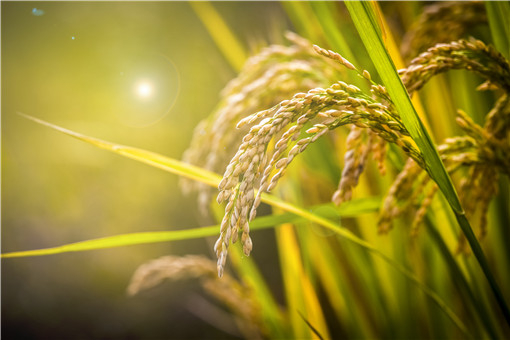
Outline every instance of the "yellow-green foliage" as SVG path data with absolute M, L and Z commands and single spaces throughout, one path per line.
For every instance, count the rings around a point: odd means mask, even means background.
M 166 232 L 121 235 L 48 249 L 3 254 L 2 258 L 42 255 L 146 243 L 182 240 L 217 235 L 214 251 L 217 259 L 200 256 L 169 256 L 150 261 L 137 270 L 127 291 L 133 295 L 167 280 L 199 279 L 206 292 L 228 309 L 241 334 L 247 338 L 501 338 L 510 337 L 510 293 L 508 216 L 510 161 L 510 66 L 508 58 L 508 30 L 510 19 L 499 14 L 509 12 L 509 3 L 487 4 L 479 2 L 440 3 L 304 2 L 282 3 L 297 32 L 279 32 L 286 42 L 270 44 L 248 58 L 242 44 L 211 2 L 191 4 L 222 53 L 238 74 L 224 89 L 216 109 L 197 126 L 182 161 L 138 149 L 91 138 L 30 117 L 37 122 L 104 149 L 182 176 L 181 187 L 186 193 L 198 195 L 198 208 L 203 216 L 215 219 L 218 226 Z M 261 262 L 257 255 L 276 245 L 275 258 Z M 479 92 L 485 103 L 476 103 L 458 94 Z M 256 237 L 259 229 L 274 228 L 271 240 Z M 265 275 L 278 275 L 277 284 Z M 476 86 L 462 80 L 467 78 L 476 80 Z M 282 290 L 283 299 L 274 297 Z

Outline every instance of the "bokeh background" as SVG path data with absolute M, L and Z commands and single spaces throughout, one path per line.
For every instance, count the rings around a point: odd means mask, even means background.
M 2 252 L 45 248 L 83 240 L 131 232 L 169 230 L 197 227 L 211 221 L 200 219 L 194 197 L 186 197 L 180 192 L 176 176 L 98 149 L 27 120 L 16 113 L 22 112 L 87 135 L 180 158 L 189 143 L 194 126 L 212 111 L 218 101 L 220 89 L 237 74 L 222 54 L 191 5 L 186 2 L 1 2 L 1 54 L 2 212 Z M 208 240 L 202 240 L 137 246 L 39 257 L 2 260 L 2 339 L 127 339 L 236 338 L 239 334 L 227 317 L 218 310 L 194 282 L 168 283 L 133 298 L 127 297 L 125 290 L 132 274 L 139 265 L 151 259 L 166 255 L 202 254 L 214 258 Z M 214 2 L 213 6 L 248 50 L 255 50 L 264 42 L 278 42 L 284 29 L 292 29 L 279 2 Z M 258 251 L 260 257 L 272 255 Z M 210 324 L 222 325 L 222 331 Z

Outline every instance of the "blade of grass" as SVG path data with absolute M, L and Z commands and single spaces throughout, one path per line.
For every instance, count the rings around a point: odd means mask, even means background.
M 262 313 L 265 323 L 269 329 L 273 338 L 282 339 L 291 337 L 287 329 L 287 321 L 284 317 L 280 308 L 275 301 L 269 288 L 254 262 L 251 258 L 245 256 L 240 247 L 232 247 L 232 261 L 236 268 L 243 278 L 252 288 L 256 295 L 262 309 Z
M 427 131 L 418 116 L 388 52 L 385 47 L 383 39 L 376 14 L 370 2 L 349 1 L 345 3 L 368 52 L 401 117 L 404 124 L 421 151 L 427 166 L 427 170 L 431 176 L 437 183 L 445 195 L 455 212 L 464 213 L 455 190 L 436 149 Z
M 316 16 L 310 15 L 313 11 L 310 3 L 305 1 L 283 1 L 282 4 L 288 16 L 297 30 L 299 32 L 307 38 L 317 43 L 322 43 L 325 35 L 319 22 Z
M 298 311 L 298 312 L 300 316 L 303 320 L 313 332 L 313 333 L 317 335 L 320 340 L 324 340 L 323 336 L 320 333 L 303 315 L 302 313 Z
M 324 317 L 314 287 L 305 273 L 301 257 L 300 250 L 292 224 L 284 224 L 276 228 L 276 237 L 279 245 L 278 249 L 282 270 L 287 302 L 291 324 L 294 331 L 294 336 L 298 338 L 312 338 L 314 330 L 309 328 L 305 322 L 299 317 L 299 313 L 304 313 L 309 320 L 324 337 L 330 338 Z
M 112 248 L 133 245 L 185 240 L 200 238 L 217 235 L 220 225 L 179 230 L 148 232 L 143 232 L 124 234 L 71 243 L 60 246 L 41 249 L 5 253 L 1 254 L 1 258 L 7 258 L 40 256 L 100 249 Z M 356 216 L 365 213 L 378 210 L 380 205 L 380 199 L 374 200 L 361 199 L 352 201 L 351 204 L 336 210 L 330 209 L 319 209 L 323 207 L 329 207 L 330 203 L 311 208 L 324 213 L 322 215 L 326 218 Z M 286 213 L 258 217 L 250 223 L 250 230 L 259 230 L 273 227 L 282 223 L 297 222 L 305 220 L 294 214 Z
M 370 244 L 357 236 L 347 229 L 340 226 L 337 223 L 277 198 L 277 197 L 264 193 L 262 196 L 262 201 L 270 205 L 301 217 L 307 220 L 318 224 L 337 233 L 338 236 L 360 246 L 386 262 L 411 281 L 439 306 L 453 322 L 467 337 L 471 337 L 463 323 L 438 295 L 426 286 L 411 272 Z M 70 136 L 86 142 L 98 147 L 153 166 L 172 173 L 192 179 L 197 180 L 209 185 L 216 187 L 220 180 L 220 176 L 211 172 L 181 162 L 155 153 L 131 147 L 117 145 L 113 143 L 86 136 L 58 126 L 30 116 L 20 113 L 21 116 Z
M 235 35 L 222 18 L 211 3 L 207 1 L 190 1 L 189 3 L 195 12 L 199 17 L 214 41 L 226 59 L 236 71 L 240 71 L 247 58 L 247 55 L 242 44 L 235 36 Z
M 458 222 L 491 287 L 507 323 L 510 324 L 510 310 L 505 302 L 504 297 L 491 271 L 487 260 L 475 236 L 462 208 L 460 201 L 451 180 L 427 131 L 424 127 L 413 106 L 407 92 L 385 47 L 379 26 L 378 19 L 371 2 L 349 1 L 345 3 L 368 52 L 375 65 L 377 70 L 397 108 L 404 124 L 421 151 L 429 174 L 436 182 L 454 211 Z
M 510 3 L 507 1 L 484 1 L 485 5 L 492 37 L 496 48 L 508 59 L 510 59 L 510 44 L 509 40 L 510 32 Z
M 475 295 L 464 274 L 452 255 L 439 232 L 433 223 L 431 223 L 429 218 L 426 218 L 426 223 L 427 231 L 440 252 L 443 259 L 446 263 L 450 271 L 450 274 L 457 288 L 464 297 L 463 301 L 469 302 L 475 312 L 471 314 L 476 318 L 479 318 L 484 325 L 491 338 L 496 339 L 500 337 L 496 335 L 496 328 L 493 324 L 494 320 L 488 317 L 488 313 L 483 305 Z M 478 326 L 474 328 L 478 331 Z M 477 313 L 476 311 L 481 311 L 481 313 Z M 481 335 L 477 334 L 475 335 L 478 337 Z
M 212 186 L 217 186 L 222 178 L 219 175 L 192 165 L 181 162 L 159 154 L 137 148 L 117 144 L 84 135 L 61 127 L 23 113 L 17 112 L 21 116 L 37 123 L 51 128 L 72 137 L 88 143 L 100 148 L 116 153 L 128 158 L 133 159 L 152 166 L 172 173 L 177 175 L 186 177 L 190 179 L 199 181 Z
M 12 258 L 38 256 L 50 255 L 63 253 L 112 248 L 133 245 L 146 244 L 200 238 L 208 236 L 216 235 L 218 231 L 219 225 L 191 229 L 170 231 L 143 232 L 124 234 L 94 239 L 79 242 L 71 243 L 60 246 L 48 248 L 32 250 L 5 253 L 1 254 L 1 258 Z

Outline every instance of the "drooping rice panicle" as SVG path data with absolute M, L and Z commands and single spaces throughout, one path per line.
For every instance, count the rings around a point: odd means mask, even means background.
M 425 217 L 427 211 L 430 206 L 435 195 L 438 190 L 438 186 L 433 182 L 432 182 L 425 194 L 423 199 L 420 203 L 419 207 L 416 212 L 412 222 L 411 229 L 411 235 L 415 237 L 418 233 L 419 228 Z
M 410 158 L 409 158 L 404 167 L 395 180 L 390 188 L 388 193 L 384 199 L 379 215 L 378 226 L 379 232 L 384 233 L 388 232 L 392 226 L 392 221 L 402 214 L 406 205 L 402 206 L 402 199 L 405 198 L 405 200 L 409 205 L 410 201 L 406 199 L 411 196 L 413 192 L 413 185 L 416 177 L 422 170 L 419 165 Z
M 385 161 L 387 149 L 387 142 L 372 132 L 370 132 L 371 140 L 371 152 L 375 161 L 376 161 L 380 173 L 383 175 L 386 173 L 386 168 Z
M 490 81 L 491 85 L 510 93 L 510 66 L 507 60 L 497 51 L 491 45 L 485 45 L 482 41 L 473 39 L 469 40 L 462 40 L 437 44 L 415 58 L 410 63 L 408 67 L 398 71 L 409 93 L 416 91 L 423 87 L 428 80 L 435 75 L 454 69 L 465 69 L 473 72 Z
M 277 184 L 294 158 L 329 130 L 348 124 L 356 126 L 355 130 L 367 129 L 385 141 L 395 143 L 410 157 L 417 163 L 423 165 L 422 157 L 407 131 L 395 112 L 389 112 L 394 109 L 375 100 L 378 96 L 369 96 L 356 87 L 340 81 L 325 89 L 316 88 L 304 93 L 299 93 L 268 110 L 256 113 L 243 119 L 237 124 L 238 128 L 252 124 L 262 118 L 244 137 L 241 145 L 227 167 L 219 187 L 218 203 L 226 201 L 225 215 L 221 223 L 220 236 L 215 245 L 215 249 L 218 259 L 218 272 L 221 277 L 226 261 L 229 243 L 237 241 L 239 231 L 243 233 L 241 239 L 245 255 L 249 255 L 253 246 L 249 233 L 249 223 L 255 216 L 263 192 L 270 192 Z M 360 175 L 370 147 L 364 147 L 362 161 L 348 164 L 340 187 L 346 189 L 355 185 L 352 179 Z M 315 51 L 319 54 L 336 61 L 350 69 L 357 71 L 355 67 L 338 54 L 314 46 Z M 384 100 L 389 100 L 383 86 L 372 84 L 378 88 L 378 92 L 385 95 Z M 363 72 L 365 79 L 370 79 L 367 72 Z M 352 181 L 347 185 L 349 177 Z
M 339 205 L 344 202 L 350 200 L 352 197 L 352 190 L 358 183 L 359 178 L 363 171 L 370 151 L 371 151 L 371 139 L 366 130 L 353 125 L 346 139 L 346 151 L 344 157 L 344 167 L 338 189 L 334 194 L 332 200 L 335 204 Z
M 393 220 L 407 211 L 417 210 L 411 232 L 415 234 L 438 189 L 430 179 L 420 152 L 411 138 L 384 86 L 374 82 L 368 71 L 358 69 L 338 53 L 318 47 L 297 36 L 290 36 L 300 54 L 306 54 L 305 49 L 313 50 L 323 61 L 355 71 L 370 84 L 370 95 L 355 86 L 338 81 L 327 87 L 316 87 L 281 100 L 278 104 L 253 111 L 249 115 L 246 108 L 254 108 L 259 97 L 265 98 L 261 90 L 277 78 L 266 74 L 277 74 L 282 66 L 275 64 L 268 68 L 260 67 L 272 53 L 286 54 L 278 47 L 272 47 L 272 51 L 253 58 L 248 64 L 261 74 L 257 75 L 248 71 L 232 82 L 224 93 L 228 100 L 241 102 L 253 99 L 253 103 L 236 112 L 235 105 L 226 105 L 219 127 L 208 129 L 215 132 L 216 140 L 211 140 L 212 150 L 218 149 L 227 142 L 242 138 L 242 142 L 228 164 L 219 187 L 218 203 L 226 202 L 225 214 L 221 223 L 220 234 L 214 248 L 218 258 L 217 273 L 222 276 L 226 262 L 229 244 L 237 241 L 240 233 L 244 254 L 249 255 L 253 247 L 249 232 L 249 222 L 255 217 L 262 193 L 273 191 L 293 159 L 324 134 L 343 125 L 352 125 L 347 143 L 344 168 L 339 186 L 332 199 L 338 204 L 350 199 L 367 160 L 368 153 L 373 152 L 379 168 L 383 173 L 386 143 L 395 143 L 409 158 L 406 166 L 390 189 L 381 209 L 379 231 L 389 231 Z M 492 48 L 476 40 L 438 44 L 413 60 L 408 68 L 400 71 L 404 83 L 410 92 L 418 90 L 433 76 L 451 69 L 467 69 L 489 80 L 492 87 L 507 91 L 510 87 L 510 67 L 505 58 Z M 487 128 L 478 126 L 461 111 L 456 121 L 468 135 L 450 138 L 437 148 L 450 173 L 485 162 L 501 169 L 510 162 L 500 156 L 508 147 Z M 290 69 L 303 78 L 316 76 L 316 82 L 327 79 L 327 76 L 314 74 L 309 63 L 289 64 L 281 71 L 282 75 Z M 504 115 L 508 110 L 508 100 L 498 102 L 496 111 L 492 110 L 488 117 Z M 218 159 L 221 152 L 215 151 L 205 157 L 207 167 L 214 167 L 221 163 Z M 477 209 L 485 211 L 493 194 L 486 196 L 478 195 L 480 202 Z M 509 124 L 486 123 L 499 131 Z M 481 235 L 486 224 L 482 218 L 480 225 Z M 231 133 L 234 122 L 238 132 Z M 280 89 L 280 94 L 290 93 Z
M 217 172 L 222 171 L 230 158 L 234 155 L 237 143 L 247 132 L 247 128 L 235 129 L 237 122 L 250 114 L 269 108 L 298 92 L 305 91 L 315 87 L 328 85 L 338 78 L 339 66 L 331 61 L 316 55 L 308 41 L 292 33 L 288 33 L 286 38 L 294 44 L 288 46 L 272 45 L 264 49 L 258 54 L 248 60 L 237 78 L 231 81 L 222 92 L 222 100 L 216 110 L 206 119 L 201 122 L 195 130 L 190 147 L 184 152 L 183 161 Z M 198 191 L 199 206 L 205 211 L 209 205 L 211 192 L 206 185 L 183 179 L 182 186 L 186 192 Z M 263 110 L 255 120 L 263 118 Z M 265 115 L 270 116 L 273 112 L 268 110 Z

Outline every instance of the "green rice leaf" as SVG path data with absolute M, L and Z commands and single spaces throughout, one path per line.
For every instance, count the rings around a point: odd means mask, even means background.
M 15 252 L 3 253 L 0 258 L 6 258 L 25 257 L 51 255 L 55 254 L 112 248 L 133 245 L 155 243 L 199 238 L 218 234 L 219 226 L 210 226 L 192 229 L 169 231 L 144 232 L 124 234 L 94 239 L 73 243 L 71 243 L 60 246 L 42 249 Z
M 510 44 L 509 40 L 510 34 L 510 3 L 507 1 L 485 1 L 485 5 L 492 37 L 496 48 L 508 59 L 510 59 Z
M 418 116 L 412 104 L 408 94 L 386 49 L 383 37 L 377 21 L 377 17 L 373 2 L 348 1 L 345 3 L 368 52 L 380 76 L 397 108 L 406 127 L 422 153 L 429 174 L 436 182 L 455 213 L 458 222 L 491 287 L 505 319 L 510 325 L 510 311 L 504 299 L 500 289 L 491 271 L 486 258 L 475 236 L 462 208 L 457 194 L 434 145 L 427 131 Z
M 378 25 L 376 13 L 371 2 L 347 1 L 345 3 L 368 52 L 401 117 L 403 122 L 422 153 L 424 159 L 430 176 L 434 179 L 454 210 L 459 213 L 463 212 L 459 199 L 450 178 L 447 173 L 431 138 L 418 116 L 406 90 L 400 78 L 392 60 L 385 46 L 379 25 Z
M 242 276 L 244 281 L 248 283 L 256 294 L 258 300 L 263 311 L 262 316 L 263 314 L 264 324 L 270 329 L 271 338 L 283 339 L 292 337 L 289 333 L 285 317 L 274 298 L 264 278 L 261 274 L 256 265 L 251 257 L 246 257 L 242 251 L 241 247 L 231 247 L 231 259 L 237 270 Z
M 436 303 L 441 309 L 467 337 L 470 337 L 466 327 L 459 318 L 444 302 L 439 296 L 424 284 L 411 272 L 370 244 L 357 236 L 349 230 L 328 219 L 284 201 L 274 196 L 264 193 L 262 196 L 262 201 L 272 206 L 293 214 L 311 222 L 314 222 L 322 226 L 335 232 L 340 237 L 360 246 L 374 255 L 379 257 L 390 265 L 412 282 L 426 295 Z M 197 180 L 212 186 L 217 186 L 220 180 L 220 176 L 200 168 L 151 152 L 136 148 L 120 145 L 83 135 L 36 118 L 20 113 L 24 117 L 38 123 L 56 130 L 70 136 L 86 142 L 98 147 L 124 156 L 191 179 Z
M 67 135 L 98 147 L 121 155 L 172 173 L 205 183 L 213 186 L 217 186 L 222 178 L 219 175 L 201 168 L 152 152 L 133 147 L 121 145 L 88 136 L 72 131 L 31 116 L 18 112 L 18 114 L 28 119 L 63 133 Z
M 189 3 L 207 30 L 219 49 L 221 51 L 225 58 L 236 71 L 240 71 L 247 58 L 247 54 L 243 45 L 236 37 L 233 31 L 229 27 L 211 3 L 207 1 L 191 1 Z
M 175 241 L 194 239 L 217 235 L 220 227 L 219 225 L 180 230 L 147 232 L 143 232 L 124 234 L 94 239 L 62 245 L 62 246 L 33 250 L 12 252 L 1 254 L 1 258 L 7 258 L 40 256 L 100 249 L 103 249 L 135 245 Z M 379 209 L 381 199 L 365 199 L 355 200 L 340 209 L 335 209 L 329 204 L 320 205 L 312 208 L 314 212 L 323 215 L 328 218 L 337 217 L 357 216 L 361 214 L 375 211 Z M 284 213 L 258 217 L 250 223 L 250 229 L 257 230 L 271 228 L 277 225 L 285 223 L 303 221 L 303 218 L 291 213 Z

